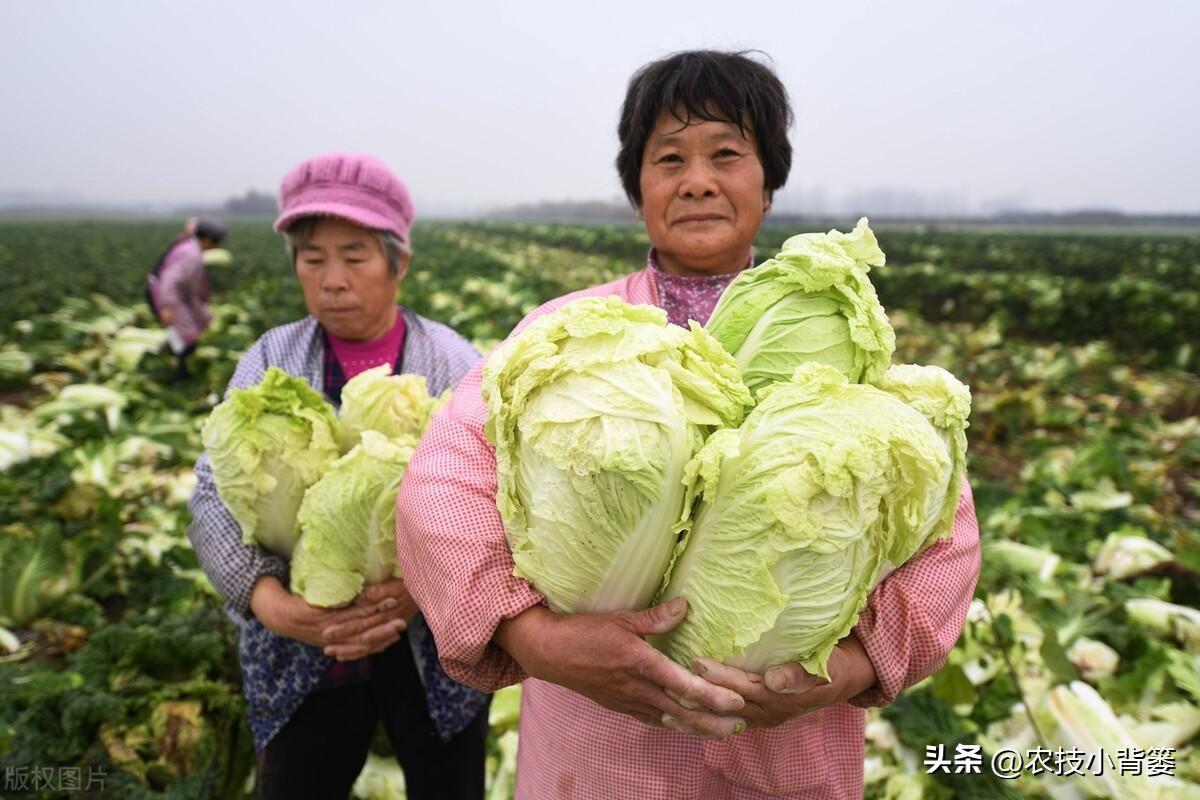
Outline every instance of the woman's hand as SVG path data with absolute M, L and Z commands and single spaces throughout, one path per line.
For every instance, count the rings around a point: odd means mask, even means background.
M 169 327 L 173 325 L 175 320 L 175 314 L 173 309 L 169 306 L 161 306 L 159 309 L 159 316 L 161 324 L 165 327 Z
M 795 663 L 771 667 L 763 677 L 704 657 L 693 660 L 693 669 L 711 683 L 728 688 L 745 698 L 745 708 L 737 714 L 752 727 L 774 727 L 791 719 L 856 696 L 875 685 L 877 678 L 874 667 L 861 643 L 852 633 L 836 645 L 828 662 L 829 681 L 811 674 Z
M 495 639 L 531 676 L 564 686 L 613 711 L 627 714 L 649 725 L 662 726 L 697 735 L 720 738 L 742 731 L 747 724 L 737 716 L 745 704 L 737 692 L 716 686 L 669 660 L 641 638 L 646 635 L 666 633 L 684 618 L 687 604 L 681 597 L 668 603 L 638 612 L 625 612 L 560 615 L 538 605 L 500 624 Z
M 399 633 L 406 629 L 408 622 L 419 610 L 402 579 L 394 579 L 365 587 L 351 607 L 361 609 L 366 615 L 337 621 L 325 629 L 325 634 L 331 641 L 330 645 L 325 647 L 325 654 L 343 660 L 350 660 L 384 649 L 399 638 Z M 370 649 L 376 634 L 372 631 L 379 625 L 371 614 L 372 610 L 380 607 L 388 609 L 389 619 L 399 619 L 401 623 L 395 638 L 382 647 Z
M 414 613 L 416 609 L 400 581 L 379 584 L 385 589 L 367 588 L 352 605 L 334 609 L 323 608 L 311 605 L 298 595 L 292 594 L 274 576 L 265 576 L 257 581 L 252 592 L 250 606 L 256 617 L 271 631 L 323 649 L 326 654 L 345 661 L 360 658 L 385 649 L 395 643 L 406 628 L 410 605 Z M 394 587 L 392 583 L 401 583 L 399 590 Z

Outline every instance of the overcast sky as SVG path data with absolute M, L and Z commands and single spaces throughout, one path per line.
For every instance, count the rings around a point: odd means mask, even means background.
M 1105 207 L 1140 212 L 1200 212 L 1200 47 L 1200 2 L 803 2 L 571 2 L 448 3 L 263 1 L 224 2 L 0 0 L 0 191 L 22 190 L 120 202 L 216 201 L 252 188 L 274 192 L 283 173 L 302 158 L 333 149 L 369 152 L 388 162 L 412 187 L 420 213 L 474 210 L 541 200 L 612 199 L 621 194 L 614 170 L 617 113 L 630 73 L 649 60 L 686 47 L 758 48 L 772 56 L 796 110 L 794 167 L 778 206 L 836 205 L 900 190 L 975 210 L 1015 204 L 1046 209 Z

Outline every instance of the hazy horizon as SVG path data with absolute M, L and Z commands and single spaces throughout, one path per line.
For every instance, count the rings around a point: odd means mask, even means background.
M 614 201 L 622 196 L 615 172 L 616 120 L 627 79 L 643 63 L 681 48 L 759 48 L 771 57 L 791 96 L 796 115 L 792 177 L 775 202 L 779 211 L 821 213 L 865 206 L 876 213 L 915 205 L 933 213 L 983 213 L 1004 209 L 1111 209 L 1134 213 L 1200 213 L 1200 162 L 1193 143 L 1200 118 L 1200 93 L 1186 88 L 1200 72 L 1200 57 L 1189 40 L 1200 22 L 1200 4 L 1153 2 L 1133 10 L 1124 4 L 915 2 L 901 6 L 878 3 L 647 4 L 609 3 L 599 15 L 552 3 L 462 4 L 441 9 L 362 1 L 341 3 L 334 14 L 324 4 L 208 2 L 201 7 L 117 0 L 101 4 L 65 1 L 3 6 L 0 18 L 0 66 L 9 77 L 0 88 L 9 123 L 0 133 L 0 198 L 21 192 L 93 203 L 162 206 L 221 202 L 252 189 L 273 194 L 283 173 L 301 159 L 330 149 L 370 152 L 388 162 L 412 187 L 419 214 L 468 213 L 544 201 Z

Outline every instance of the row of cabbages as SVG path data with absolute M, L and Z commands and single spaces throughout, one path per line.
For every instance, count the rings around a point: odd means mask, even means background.
M 658 307 L 629 305 L 615 297 L 578 299 L 535 321 L 492 354 L 484 368 L 483 391 L 488 408 L 487 435 L 496 448 L 499 505 L 517 570 L 560 612 L 633 610 L 684 595 L 690 606 L 685 621 L 654 643 L 683 665 L 702 655 L 758 672 L 791 660 L 824 677 L 831 649 L 854 626 L 871 590 L 885 575 L 951 531 L 965 469 L 969 389 L 938 366 L 890 365 L 895 336 L 866 273 L 885 259 L 864 219 L 851 233 L 806 234 L 788 239 L 779 255 L 736 278 L 721 297 L 707 326 L 673 327 Z
M 272 366 L 257 387 L 233 390 L 228 399 L 213 410 L 201 433 L 210 460 L 218 493 L 242 529 L 244 540 L 290 560 L 291 589 L 316 606 L 332 607 L 348 603 L 367 585 L 398 576 L 394 534 L 396 497 L 408 461 L 433 412 L 448 399 L 449 392 L 436 399 L 429 397 L 423 375 L 391 375 L 391 367 L 386 365 L 360 373 L 345 384 L 338 413 L 306 382 Z

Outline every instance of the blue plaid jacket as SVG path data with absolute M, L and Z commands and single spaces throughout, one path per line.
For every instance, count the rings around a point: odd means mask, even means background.
M 249 599 L 254 585 L 261 576 L 272 575 L 288 586 L 288 562 L 257 547 L 243 543 L 241 529 L 217 494 L 208 457 L 202 454 L 196 465 L 197 485 L 188 505 L 194 517 L 187 534 L 209 579 L 224 598 L 229 615 L 240 628 L 239 656 L 256 749 L 261 751 L 290 718 L 334 662 L 318 648 L 270 632 L 249 612 Z M 242 356 L 226 392 L 259 384 L 267 368 L 273 365 L 307 381 L 316 391 L 324 392 L 325 340 L 317 320 L 310 316 L 298 321 L 269 330 Z M 431 395 L 453 388 L 480 358 L 478 352 L 453 330 L 402 307 L 406 328 L 403 356 L 404 372 L 425 375 Z M 462 730 L 486 702 L 486 694 L 458 683 L 445 674 L 438 661 L 434 640 L 421 615 L 416 615 L 405 636 L 423 681 L 429 713 L 438 732 L 445 740 Z

